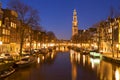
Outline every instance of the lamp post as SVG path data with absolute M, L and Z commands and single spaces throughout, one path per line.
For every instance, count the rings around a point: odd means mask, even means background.
M 117 53 L 117 59 L 118 57 L 118 49 L 119 45 L 117 44 L 116 43 Z

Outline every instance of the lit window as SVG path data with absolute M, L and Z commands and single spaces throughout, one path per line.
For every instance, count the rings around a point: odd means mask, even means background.
M 112 28 L 110 28 L 109 30 L 108 28 L 108 33 L 112 33 Z
M 14 23 L 12 21 L 12 27 L 14 27 Z
M 11 23 L 11 28 L 12 26 L 12 21 Z
M 16 29 L 16 25 L 15 23 L 15 27 Z
M 14 24 L 14 29 L 15 27 L 15 22 Z
M 5 34 L 5 29 L 3 29 L 2 33 Z

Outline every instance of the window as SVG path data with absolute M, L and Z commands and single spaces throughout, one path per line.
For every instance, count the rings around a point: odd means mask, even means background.
M 16 25 L 15 23 L 15 27 L 16 29 Z
M 12 22 L 11 23 L 11 27 L 16 28 L 16 24 Z
M 112 33 L 112 28 L 110 28 L 109 30 L 108 28 L 108 33 Z
M 5 29 L 3 29 L 2 34 L 5 34 Z
M 13 21 L 12 23 L 11 21 L 11 27 L 15 26 L 14 25 Z
M 6 34 L 9 35 L 10 35 L 10 31 L 8 29 Z

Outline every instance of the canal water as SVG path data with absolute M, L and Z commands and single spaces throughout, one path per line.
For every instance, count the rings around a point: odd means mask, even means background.
M 64 52 L 66 51 L 49 53 L 46 55 L 40 55 L 40 56 L 36 58 L 36 63 L 32 64 L 32 65 L 25 68 L 21 68 L 17 69 L 15 73 L 14 73 L 8 77 L 3 80 L 120 80 L 120 67 L 117 65 L 116 64 L 112 64 L 103 60 L 99 58 L 95 59 L 91 58 L 87 55 L 82 55 L 79 53 L 75 52 L 72 50 Z

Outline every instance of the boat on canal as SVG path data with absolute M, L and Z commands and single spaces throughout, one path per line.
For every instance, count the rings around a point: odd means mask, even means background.
M 35 62 L 35 57 L 33 56 L 28 52 L 29 53 L 23 53 L 22 56 L 21 55 L 19 60 L 15 62 L 13 66 L 15 67 L 13 68 L 20 68 L 24 67 L 29 66 L 33 63 Z
M 33 63 L 35 62 L 34 58 L 28 57 L 24 57 L 22 58 L 20 59 L 22 60 L 17 61 L 14 66 L 17 67 L 21 68 L 24 67 L 29 66 Z
M 42 48 L 39 53 L 42 54 L 46 54 L 50 51 L 46 48 Z
M 92 50 L 91 52 L 90 50 L 90 57 L 95 58 L 100 58 L 101 57 L 101 53 L 96 50 Z
M 0 80 L 2 78 L 6 78 L 7 77 L 16 71 L 15 70 L 13 67 L 11 67 L 7 69 L 0 72 Z

